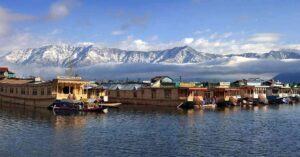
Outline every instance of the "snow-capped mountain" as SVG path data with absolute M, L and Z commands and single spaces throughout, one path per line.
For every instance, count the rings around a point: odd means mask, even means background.
M 101 63 L 174 63 L 178 64 L 187 63 L 202 63 L 220 58 L 242 57 L 246 58 L 269 59 L 300 59 L 300 55 L 299 51 L 293 50 L 272 51 L 268 53 L 261 54 L 253 53 L 235 54 L 225 55 L 221 55 L 199 52 L 192 48 L 187 46 L 177 47 L 170 49 L 159 51 L 129 51 L 113 48 L 101 48 L 91 45 L 72 46 L 70 45 L 49 45 L 38 48 L 31 48 L 29 49 L 12 51 L 1 57 L 0 60 L 3 62 L 7 62 L 15 64 L 28 65 L 33 64 L 55 66 L 69 66 L 70 64 L 74 66 L 84 66 L 96 64 Z
M 248 58 L 266 59 L 274 59 L 278 60 L 287 59 L 300 59 L 300 51 L 296 50 L 280 50 L 278 51 L 271 51 L 267 53 L 260 54 L 256 53 L 249 53 L 239 54 L 235 54 L 225 55 L 228 57 L 238 56 Z
M 51 45 L 38 48 L 12 51 L 0 58 L 2 61 L 6 61 L 10 63 L 23 64 L 38 64 L 45 65 L 64 66 L 68 66 L 69 64 L 76 65 L 82 65 L 80 66 L 102 63 L 199 63 L 208 60 L 215 59 L 216 57 L 220 57 L 220 55 L 217 55 L 199 52 L 187 46 L 181 47 L 176 47 L 171 49 L 160 51 L 152 51 L 148 52 L 140 51 L 127 51 L 114 48 L 102 48 L 96 47 L 92 45 L 88 46 L 81 46 L 59 45 Z

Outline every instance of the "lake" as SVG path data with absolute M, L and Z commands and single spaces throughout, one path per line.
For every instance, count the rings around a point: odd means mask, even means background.
M 110 109 L 108 114 L 86 113 L 54 113 L 45 109 L 37 109 L 39 110 L 7 107 L 0 107 L 0 156 L 112 156 L 218 156 L 300 156 L 300 105 L 280 105 L 276 106 L 269 106 L 250 108 L 242 108 L 238 107 L 215 110 L 182 111 L 175 109 L 125 106 L 118 109 Z

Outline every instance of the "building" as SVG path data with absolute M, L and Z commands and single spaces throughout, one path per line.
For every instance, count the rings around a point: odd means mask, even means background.
M 169 86 L 175 86 L 176 83 L 173 81 L 173 79 L 167 76 L 157 76 L 151 79 L 151 86 L 154 87 Z
M 250 86 L 261 86 L 263 83 L 265 81 L 259 78 L 248 78 L 250 79 L 246 79 L 238 80 L 232 83 L 231 86 L 235 87 Z
M 54 94 L 53 96 L 52 89 L 53 89 L 52 82 L 38 81 L 40 80 L 30 79 L 6 79 L 4 80 L 0 80 L 0 104 L 2 105 L 15 104 L 22 105 L 28 107 L 48 107 L 56 98 Z
M 268 98 L 269 99 L 273 99 L 273 97 L 278 97 L 282 98 L 283 97 L 287 97 L 293 94 L 292 89 L 288 86 L 271 86 L 267 88 L 267 90 L 266 94 Z
M 109 100 L 112 102 L 119 102 L 125 104 L 145 105 L 158 106 L 170 106 L 175 107 L 186 101 L 194 101 L 201 102 L 209 96 L 206 92 L 207 92 L 207 88 L 201 87 L 195 87 L 195 83 L 174 82 L 173 79 L 167 76 L 158 76 L 151 79 L 151 85 L 139 84 L 114 84 L 107 88 Z
M 88 99 L 92 98 L 90 99 L 94 99 L 98 98 L 103 97 L 103 98 L 107 96 L 107 91 L 104 86 L 99 85 L 98 83 L 93 81 L 89 81 L 88 84 L 87 83 L 84 87 L 84 93 L 87 93 L 87 97 Z
M 175 107 L 186 101 L 203 101 L 205 97 L 205 93 L 207 90 L 207 88 L 197 87 L 191 87 L 193 88 L 185 87 L 178 87 L 172 86 L 156 87 L 136 85 L 127 84 L 125 85 L 115 85 L 109 88 L 108 89 L 108 93 L 109 101 L 114 102 L 119 102 L 125 104 L 141 105 L 160 106 L 168 106 Z
M 0 67 L 0 79 L 15 78 L 15 73 L 11 72 L 7 67 Z
M 78 100 L 87 99 L 88 97 L 87 90 L 85 90 L 85 86 L 90 82 L 88 81 L 82 80 L 81 77 L 60 76 L 59 76 L 57 78 L 52 81 L 53 85 L 53 94 L 57 97 L 55 98 L 60 100 L 63 99 L 69 99 Z
M 51 81 L 43 81 L 39 78 L 22 79 L 12 78 L 0 80 L 0 100 L 1 104 L 17 104 L 26 106 L 37 107 L 47 107 L 56 100 L 68 99 L 77 100 L 86 100 L 89 98 L 96 98 L 100 96 L 106 96 L 105 90 L 93 86 L 93 84 L 88 81 L 83 80 L 79 77 L 59 76 L 57 78 Z
M 232 101 L 236 102 L 240 97 L 240 89 L 238 88 L 226 88 L 222 87 L 224 88 L 213 88 L 209 90 L 213 93 L 214 99 L 216 99 L 216 102 Z
M 239 88 L 240 90 L 240 94 L 242 98 L 250 98 L 259 99 L 257 98 L 265 99 L 266 97 L 266 92 L 269 87 L 267 86 L 243 86 Z

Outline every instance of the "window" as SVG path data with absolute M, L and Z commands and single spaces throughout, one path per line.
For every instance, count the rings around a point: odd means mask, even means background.
M 25 95 L 25 88 L 22 88 L 21 90 L 21 94 L 24 95 Z
M 137 96 L 137 90 L 134 90 L 133 96 L 136 98 Z
M 10 93 L 13 93 L 14 91 L 14 89 L 12 88 L 10 88 Z
M 170 99 L 171 97 L 171 90 L 169 89 L 165 89 L 164 91 L 164 95 L 166 99 Z
M 15 89 L 16 93 L 17 95 L 18 93 L 18 88 Z
M 47 95 L 51 95 L 52 94 L 51 89 L 49 86 L 47 89 Z
M 41 95 L 44 95 L 45 93 L 44 88 L 41 88 Z
M 32 95 L 37 95 L 37 89 L 35 88 L 33 88 Z
M 156 89 L 152 89 L 151 92 L 152 99 L 155 99 L 156 97 Z
M 118 89 L 117 92 L 117 97 L 120 97 L 120 93 Z
M 69 94 L 69 91 L 72 95 L 71 91 L 73 91 L 69 88 L 71 87 L 66 86 L 63 88 L 63 94 Z
M 2 92 L 4 91 L 2 86 L 0 89 L 1 93 Z

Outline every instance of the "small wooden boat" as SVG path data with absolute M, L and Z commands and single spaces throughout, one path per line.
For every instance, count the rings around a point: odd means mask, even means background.
M 70 100 L 56 100 L 55 102 L 48 107 L 48 109 L 56 111 L 62 110 L 69 111 L 75 111 L 92 112 L 102 112 L 106 113 L 108 112 L 108 108 L 97 104 L 91 103 L 83 103 L 82 101 Z
M 117 108 L 122 104 L 120 103 L 108 103 L 104 102 L 106 103 L 100 103 L 101 106 L 111 108 Z
M 195 102 L 191 101 L 186 101 L 182 103 L 177 106 L 177 108 L 186 109 L 193 109 L 195 105 Z

